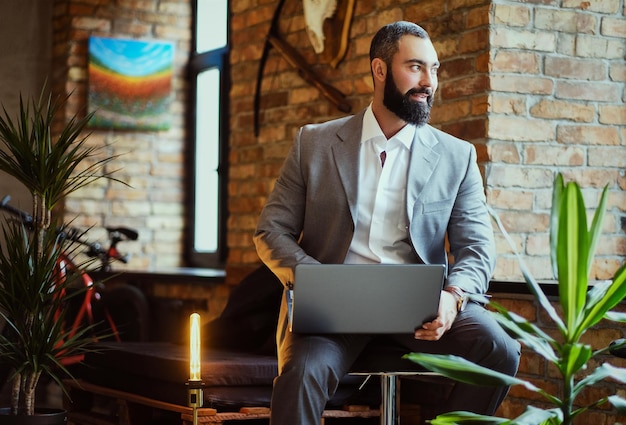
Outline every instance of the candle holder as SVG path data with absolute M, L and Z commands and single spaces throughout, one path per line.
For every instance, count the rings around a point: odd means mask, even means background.
M 188 406 L 192 408 L 192 421 L 193 425 L 198 425 L 198 408 L 201 408 L 203 405 L 203 389 L 204 383 L 199 380 L 193 380 L 189 379 L 187 383 L 186 383 L 188 395 Z

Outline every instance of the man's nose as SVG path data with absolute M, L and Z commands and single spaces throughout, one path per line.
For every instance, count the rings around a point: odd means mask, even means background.
M 419 83 L 421 87 L 432 87 L 433 85 L 433 79 L 434 79 L 430 72 L 423 72 L 421 76 L 420 81 Z

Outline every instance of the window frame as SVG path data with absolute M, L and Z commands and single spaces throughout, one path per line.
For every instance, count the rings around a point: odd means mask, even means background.
M 230 11 L 227 5 L 226 46 L 205 52 L 198 53 L 196 39 L 198 20 L 197 1 L 193 1 L 193 27 L 192 46 L 188 68 L 189 91 L 188 126 L 189 141 L 188 148 L 187 178 L 186 191 L 188 210 L 188 223 L 186 235 L 185 250 L 186 263 L 192 267 L 207 268 L 224 268 L 227 256 L 227 239 L 226 234 L 228 210 L 227 206 L 228 170 L 229 106 L 230 73 L 229 64 L 230 34 Z M 220 69 L 220 107 L 218 147 L 219 151 L 218 164 L 218 193 L 214 195 L 218 205 L 217 232 L 217 248 L 215 252 L 200 252 L 195 249 L 195 238 L 196 220 L 202 219 L 195 216 L 196 198 L 196 173 L 202 161 L 196 157 L 197 136 L 196 132 L 197 118 L 197 100 L 198 78 L 201 73 L 214 68 Z

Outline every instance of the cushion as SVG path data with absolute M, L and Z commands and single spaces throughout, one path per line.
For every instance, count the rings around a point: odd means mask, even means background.
M 92 383 L 99 385 L 181 405 L 187 405 L 187 394 L 185 385 L 189 376 L 189 348 L 185 346 L 168 343 L 131 342 L 98 343 L 99 353 L 88 353 L 78 376 Z M 212 349 L 203 351 L 201 371 L 204 385 L 204 406 L 231 410 L 235 410 L 245 406 L 262 406 L 269 407 L 271 396 L 273 380 L 277 373 L 277 362 L 274 355 L 253 354 L 245 352 Z M 332 407 L 340 407 L 347 403 L 376 405 L 380 402 L 376 393 L 372 394 L 369 388 L 359 392 L 358 387 L 364 381 L 362 377 L 346 376 L 335 396 L 327 406 Z

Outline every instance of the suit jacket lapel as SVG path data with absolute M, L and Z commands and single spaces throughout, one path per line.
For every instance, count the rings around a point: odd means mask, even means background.
M 357 217 L 356 211 L 358 188 L 359 156 L 364 110 L 347 121 L 337 132 L 338 141 L 332 148 L 335 161 L 349 206 L 354 225 Z M 430 126 L 426 125 L 417 129 L 411 149 L 407 180 L 407 212 L 409 219 L 413 216 L 412 212 L 416 202 L 422 194 L 424 188 L 431 177 L 441 156 L 433 149 L 439 142 Z
M 430 126 L 426 125 L 417 129 L 412 145 L 407 180 L 407 213 L 410 220 L 413 215 L 413 209 L 417 200 L 422 194 L 423 190 L 431 176 L 441 156 L 433 149 L 439 142 L 435 135 L 431 130 Z
M 336 164 L 346 196 L 352 216 L 353 224 L 356 224 L 356 211 L 358 188 L 359 156 L 363 117 L 365 111 L 363 110 L 347 121 L 337 132 L 339 142 L 333 145 L 333 152 Z

